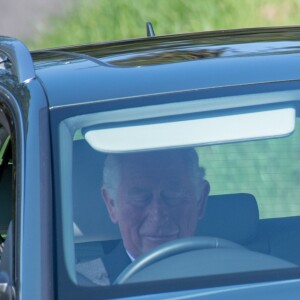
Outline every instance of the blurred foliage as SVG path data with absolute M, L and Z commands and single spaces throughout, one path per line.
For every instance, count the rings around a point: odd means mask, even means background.
M 250 193 L 254 195 L 258 203 L 261 218 L 300 215 L 300 191 L 299 187 L 300 179 L 300 170 L 299 166 L 300 158 L 300 121 L 297 120 L 295 133 L 285 138 L 239 143 L 201 147 L 197 149 L 199 155 L 200 163 L 206 170 L 206 176 L 210 182 L 211 186 L 211 194 Z
M 133 38 L 145 37 L 146 33 L 145 22 L 151 21 L 157 35 L 161 35 L 190 32 L 205 31 L 220 29 L 289 25 L 299 23 L 299 16 L 300 0 L 295 0 L 74 0 L 75 3 L 72 10 L 67 13 L 63 18 L 54 18 L 50 20 L 48 29 L 42 32 L 33 40 L 28 42 L 31 49 L 53 47 L 68 45 Z

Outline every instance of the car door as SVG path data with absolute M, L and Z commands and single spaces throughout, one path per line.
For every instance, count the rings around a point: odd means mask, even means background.
M 0 187 L 0 194 L 4 189 L 8 197 L 0 197 L 0 206 L 6 209 L 1 210 L 1 234 L 6 237 L 0 269 L 0 299 L 53 299 L 54 288 L 52 272 L 52 264 L 54 253 L 52 247 L 52 228 L 54 221 L 52 216 L 51 187 L 51 159 L 48 117 L 49 111 L 45 93 L 36 76 L 31 56 L 27 48 L 20 42 L 14 39 L 2 37 L 0 43 L 0 128 L 6 129 L 3 135 L 6 142 L 1 143 L 2 162 L 1 167 L 1 179 L 5 184 L 5 188 Z

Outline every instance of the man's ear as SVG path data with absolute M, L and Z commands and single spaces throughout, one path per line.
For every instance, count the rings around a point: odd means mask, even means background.
M 202 219 L 205 213 L 207 203 L 208 195 L 210 191 L 210 185 L 208 181 L 204 180 L 203 179 L 198 202 L 198 219 Z
M 106 188 L 104 187 L 102 187 L 101 190 L 102 197 L 106 206 L 108 212 L 111 220 L 114 224 L 118 223 L 117 207 L 116 206 L 115 200 L 111 198 L 110 194 Z

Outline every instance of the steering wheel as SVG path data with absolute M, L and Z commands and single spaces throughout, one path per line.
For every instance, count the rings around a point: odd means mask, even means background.
M 113 284 L 121 284 L 125 283 L 133 276 L 137 273 L 151 265 L 159 261 L 169 257 L 175 255 L 195 250 L 199 250 L 221 248 L 228 248 L 245 249 L 244 247 L 228 240 L 212 237 L 191 237 L 189 238 L 179 239 L 167 242 L 161 245 L 141 256 L 126 268 L 117 278 Z

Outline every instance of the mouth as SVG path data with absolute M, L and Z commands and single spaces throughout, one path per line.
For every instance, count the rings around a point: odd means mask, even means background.
M 157 243 L 161 243 L 173 240 L 177 238 L 177 234 L 171 234 L 169 235 L 144 235 L 144 238 L 150 241 Z

